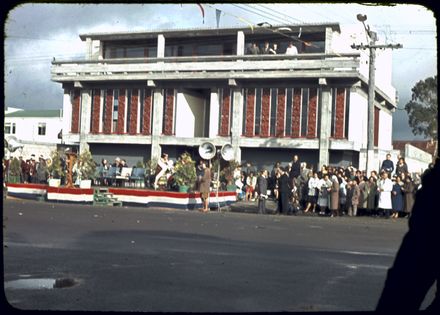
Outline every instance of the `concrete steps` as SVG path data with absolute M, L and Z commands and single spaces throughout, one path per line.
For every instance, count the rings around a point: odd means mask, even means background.
M 93 205 L 110 206 L 122 206 L 122 201 L 119 201 L 113 194 L 108 191 L 108 188 L 98 187 L 100 188 L 95 188 L 94 191 Z

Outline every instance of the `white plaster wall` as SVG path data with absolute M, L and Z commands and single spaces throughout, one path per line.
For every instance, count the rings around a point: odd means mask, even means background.
M 53 143 L 51 144 L 61 143 L 61 139 L 58 139 L 58 134 L 63 127 L 63 122 L 62 117 L 49 118 L 45 117 L 5 117 L 5 122 L 16 123 L 16 133 L 12 136 L 15 136 L 18 140 L 22 141 L 38 143 Z M 38 123 L 46 123 L 46 135 L 38 135 Z
M 210 111 L 209 132 L 209 138 L 213 138 L 217 136 L 219 132 L 219 118 L 220 102 L 218 90 L 217 89 L 211 91 L 210 104 Z
M 351 48 L 352 44 L 358 45 L 363 44 L 369 44 L 370 39 L 367 40 L 366 32 L 361 22 L 354 24 L 341 26 L 341 33 L 334 32 L 332 40 L 331 50 L 336 53 L 360 53 L 360 66 L 358 70 L 365 78 L 369 79 L 369 49 L 359 50 Z M 394 102 L 396 94 L 396 90 L 392 85 L 392 49 L 377 49 L 376 51 L 375 70 L 376 68 L 375 75 L 376 86 L 389 96 Z M 385 43 L 378 33 L 378 38 L 377 45 L 384 44 Z
M 203 98 L 196 97 L 192 95 L 185 93 L 177 93 L 176 114 L 176 137 L 202 137 L 203 135 L 204 117 L 205 103 Z
M 350 98 L 349 118 L 348 122 L 349 124 L 348 133 L 348 140 L 353 141 L 355 149 L 366 148 L 367 144 L 367 125 L 368 121 L 367 112 L 367 99 L 362 96 L 354 91 L 350 91 Z
M 11 158 L 22 156 L 24 160 L 30 159 L 32 154 L 34 154 L 37 160 L 41 154 L 46 159 L 50 157 L 52 151 L 56 150 L 57 148 L 56 144 L 43 144 L 29 143 L 25 143 L 23 149 L 21 150 L 17 150 L 14 152 L 10 154 Z
M 72 104 L 71 100 L 70 93 L 64 93 L 63 100 L 63 120 L 62 124 L 63 134 L 70 133 L 71 131 L 72 110 Z
M 419 172 L 421 173 L 428 168 L 429 165 L 432 161 L 432 155 L 416 147 L 406 143 L 404 153 L 403 155 L 408 166 L 408 171 L 411 173 Z
M 384 110 L 380 110 L 379 117 L 379 131 L 378 148 L 382 150 L 392 150 L 392 115 Z

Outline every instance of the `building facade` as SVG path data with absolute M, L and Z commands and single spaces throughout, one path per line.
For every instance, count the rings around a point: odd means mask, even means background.
M 275 161 L 288 162 L 295 153 L 315 167 L 323 165 L 345 165 L 352 164 L 361 168 L 365 163 L 367 140 L 367 121 L 368 55 L 352 50 L 353 33 L 342 32 L 338 24 L 285 25 L 274 27 L 171 30 L 142 32 L 87 34 L 79 35 L 87 46 L 84 60 L 52 61 L 52 80 L 61 83 L 64 90 L 63 111 L 63 142 L 79 146 L 80 151 L 88 148 L 97 159 L 103 158 L 125 157 L 130 164 L 160 157 L 161 152 L 167 152 L 172 159 L 184 151 L 197 155 L 198 146 L 207 140 L 219 148 L 226 143 L 232 144 L 235 159 L 242 162 L 249 161 L 261 167 L 271 167 Z M 395 91 L 391 84 L 391 69 L 378 67 L 375 100 L 375 144 L 378 161 L 391 147 L 392 113 L 395 107 Z M 247 54 L 247 46 L 255 42 L 262 48 L 265 41 L 278 44 L 278 54 Z M 295 55 L 286 55 L 285 51 L 289 41 L 293 41 L 299 53 Z M 301 29 L 301 40 L 296 37 Z
M 47 159 L 50 155 L 51 151 L 55 150 L 61 143 L 61 138 L 59 136 L 63 127 L 63 114 L 61 109 L 47 110 L 27 110 L 12 108 L 9 107 L 5 112 L 4 133 L 5 138 L 12 136 L 16 137 L 18 141 L 23 144 L 23 149 L 10 154 L 14 157 L 18 157 L 18 155 L 22 155 L 24 159 L 29 159 L 32 153 L 38 156 L 42 155 Z

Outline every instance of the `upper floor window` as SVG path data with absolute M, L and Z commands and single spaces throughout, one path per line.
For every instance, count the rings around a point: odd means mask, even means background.
M 131 41 L 127 42 L 104 42 L 104 59 L 121 58 L 143 58 L 147 57 L 153 58 L 157 57 L 157 42 L 134 42 Z
M 7 134 L 15 134 L 16 132 L 16 125 L 17 124 L 8 122 L 6 123 L 5 124 L 4 129 L 4 133 Z
M 42 136 L 46 135 L 46 123 L 38 123 L 38 135 L 42 135 Z

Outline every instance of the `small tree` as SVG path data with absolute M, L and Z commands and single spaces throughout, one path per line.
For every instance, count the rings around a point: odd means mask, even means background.
M 21 171 L 21 167 L 20 162 L 15 156 L 11 161 L 9 167 L 9 176 L 13 176 L 15 177 L 20 176 Z
M 173 176 L 176 182 L 180 186 L 187 186 L 191 187 L 195 184 L 196 180 L 196 174 L 195 161 L 193 161 L 189 153 L 185 152 L 180 157 L 176 163 L 174 168 L 175 172 Z
M 63 178 L 65 175 L 64 171 L 62 166 L 61 157 L 58 150 L 53 150 L 55 151 L 52 151 L 50 156 L 51 156 L 52 163 L 48 166 L 48 170 L 50 174 L 53 178 Z
M 90 152 L 91 151 L 85 150 L 84 152 L 80 154 L 78 161 L 78 165 L 79 175 L 81 180 L 89 180 L 94 179 L 96 170 L 96 165 Z

